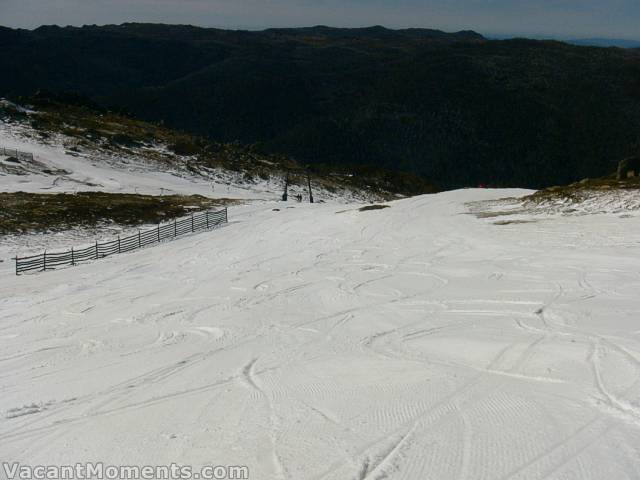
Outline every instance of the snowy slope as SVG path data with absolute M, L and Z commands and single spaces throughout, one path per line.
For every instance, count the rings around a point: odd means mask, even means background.
M 135 193 L 156 195 L 165 194 L 198 194 L 215 198 L 232 196 L 238 198 L 277 198 L 275 192 L 257 188 L 238 188 L 230 178 L 219 178 L 217 182 L 200 177 L 182 175 L 176 171 L 158 171 L 158 166 L 138 161 L 134 158 L 112 157 L 96 154 L 72 154 L 64 148 L 65 137 L 57 134 L 48 144 L 39 139 L 30 139 L 24 134 L 33 134 L 32 129 L 23 125 L 0 122 L 0 146 L 13 149 L 17 149 L 34 154 L 35 159 L 42 167 L 27 175 L 11 175 L 7 174 L 0 176 L 0 191 L 22 191 L 36 193 L 52 193 L 82 191 L 99 191 L 117 193 Z M 60 173 L 48 175 L 37 171 L 43 169 Z
M 210 169 L 201 175 L 195 174 L 185 167 L 189 157 L 176 157 L 162 145 L 140 148 L 138 153 L 134 148 L 128 156 L 122 153 L 117 154 L 101 150 L 71 151 L 65 147 L 76 143 L 76 139 L 53 133 L 45 140 L 39 137 L 38 132 L 26 123 L 0 121 L 0 147 L 20 150 L 34 155 L 34 161 L 17 164 L 6 164 L 4 157 L 0 157 L 0 192 L 61 193 L 84 191 L 96 191 L 114 193 L 134 193 L 154 195 L 167 195 L 171 194 L 192 195 L 197 194 L 212 198 L 229 198 L 249 200 L 275 200 L 281 198 L 284 180 L 276 177 L 266 180 L 246 181 L 243 173 L 219 169 Z M 330 192 L 314 186 L 314 195 L 317 200 L 349 201 L 362 201 L 373 196 L 365 192 L 340 189 Z M 172 166 L 151 161 L 143 156 L 145 149 L 158 152 L 171 160 Z M 292 185 L 289 193 L 293 196 L 299 193 L 306 197 L 306 187 Z
M 557 195 L 534 199 L 528 197 L 522 198 L 503 198 L 490 201 L 469 202 L 470 210 L 487 218 L 492 217 L 506 222 L 531 219 L 535 215 L 548 216 L 574 216 L 600 214 L 606 214 L 617 215 L 623 218 L 628 215 L 637 213 L 640 209 L 640 189 L 634 188 L 613 188 L 608 190 L 586 189 L 573 192 L 571 196 Z
M 231 208 L 229 225 L 219 230 L 73 268 L 34 276 L 0 276 L 0 459 L 33 463 L 63 464 L 87 461 L 125 464 L 247 465 L 254 479 L 640 479 L 640 226 L 637 215 L 622 219 L 615 215 L 531 216 L 530 223 L 497 224 L 470 214 L 466 203 L 522 195 L 525 191 L 465 190 L 398 201 L 383 210 L 360 212 L 355 206 L 319 205 L 256 205 Z

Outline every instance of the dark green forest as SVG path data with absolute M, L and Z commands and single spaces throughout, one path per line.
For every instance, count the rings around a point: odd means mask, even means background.
M 221 142 L 241 142 L 266 153 L 283 153 L 317 169 L 379 167 L 418 174 L 445 188 L 479 185 L 541 187 L 610 174 L 620 159 L 640 151 L 640 49 L 583 47 L 550 41 L 518 40 L 490 41 L 473 32 L 446 33 L 423 29 L 391 30 L 380 27 L 357 29 L 308 28 L 267 30 L 259 32 L 217 30 L 183 26 L 126 24 L 118 26 L 42 27 L 33 31 L 0 28 L 0 95 L 19 100 L 41 90 L 72 93 L 107 108 Z

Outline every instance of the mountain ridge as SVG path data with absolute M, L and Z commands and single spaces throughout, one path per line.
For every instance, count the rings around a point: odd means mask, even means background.
M 13 98 L 30 95 L 40 89 L 78 93 L 101 105 L 218 141 L 255 144 L 269 152 L 286 154 L 307 165 L 373 165 L 419 174 L 447 188 L 479 185 L 541 187 L 605 175 L 613 171 L 618 160 L 640 148 L 640 51 L 573 46 L 562 42 L 521 39 L 493 41 L 472 32 L 445 33 L 426 29 L 391 30 L 378 26 L 356 29 L 339 29 L 323 26 L 255 31 L 209 29 L 182 25 L 127 24 L 98 27 L 41 27 L 33 31 L 7 29 L 0 31 L 0 60 L 5 74 L 0 75 L 0 94 Z
M 574 39 L 566 41 L 572 44 L 584 46 L 609 47 L 613 47 L 629 49 L 636 49 L 640 48 L 640 40 L 625 39 L 607 38 L 593 37 L 595 38 Z

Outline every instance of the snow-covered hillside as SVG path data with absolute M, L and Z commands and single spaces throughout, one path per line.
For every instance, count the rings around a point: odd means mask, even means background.
M 357 206 L 264 203 L 230 208 L 230 224 L 219 230 L 73 268 L 39 275 L 0 278 L 0 458 L 32 464 L 70 464 L 85 461 L 125 464 L 247 465 L 254 479 L 636 479 L 640 477 L 640 226 L 637 214 L 568 216 L 520 215 L 519 221 L 496 226 L 495 219 L 470 214 L 468 203 L 527 194 L 512 190 L 464 190 L 397 201 L 382 210 L 360 211 Z
M 25 125 L 0 122 L 0 146 L 34 154 L 34 165 L 23 165 L 25 170 L 16 175 L 9 171 L 0 176 L 0 191 L 22 191 L 36 193 L 52 193 L 82 191 L 98 191 L 118 193 L 135 193 L 156 195 L 167 194 L 198 194 L 215 198 L 231 196 L 235 198 L 278 198 L 274 187 L 266 185 L 239 188 L 239 180 L 219 172 L 218 176 L 209 179 L 189 174 L 179 168 L 179 164 L 172 169 L 160 170 L 158 166 L 136 156 L 110 155 L 100 152 L 79 153 L 67 150 L 64 145 L 67 140 L 63 135 L 55 135 L 46 143 L 41 139 L 36 138 L 32 129 Z
M 0 192 L 61 193 L 84 191 L 94 191 L 114 193 L 135 193 L 153 195 L 200 195 L 212 198 L 230 198 L 246 200 L 276 200 L 282 196 L 284 179 L 279 176 L 263 179 L 247 180 L 242 172 L 226 170 L 221 168 L 200 168 L 195 172 L 189 168 L 191 158 L 177 156 L 161 144 L 143 146 L 115 152 L 99 148 L 88 148 L 78 144 L 77 139 L 58 133 L 50 132 L 46 139 L 26 122 L 12 122 L 0 121 L 0 147 L 15 149 L 35 155 L 33 161 L 8 162 L 5 157 L 0 156 Z M 329 191 L 314 183 L 314 197 L 318 200 L 327 200 L 347 202 L 367 200 L 376 197 L 358 189 L 335 188 Z M 293 198 L 297 193 L 307 197 L 307 186 L 291 184 L 289 192 Z

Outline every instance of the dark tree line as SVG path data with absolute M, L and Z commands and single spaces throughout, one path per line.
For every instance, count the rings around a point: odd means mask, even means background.
M 12 96 L 29 95 L 42 88 L 57 92 L 75 92 L 104 107 L 113 108 L 219 141 L 252 144 L 266 152 L 284 153 L 316 168 L 370 166 L 418 174 L 446 188 L 479 185 L 542 187 L 612 173 L 618 160 L 640 149 L 640 51 L 573 46 L 557 42 L 521 40 L 488 41 L 470 31 L 451 35 L 431 30 L 343 29 L 315 28 L 240 32 L 172 26 L 131 24 L 120 26 L 72 28 L 43 27 L 34 31 L 0 29 L 0 94 Z

